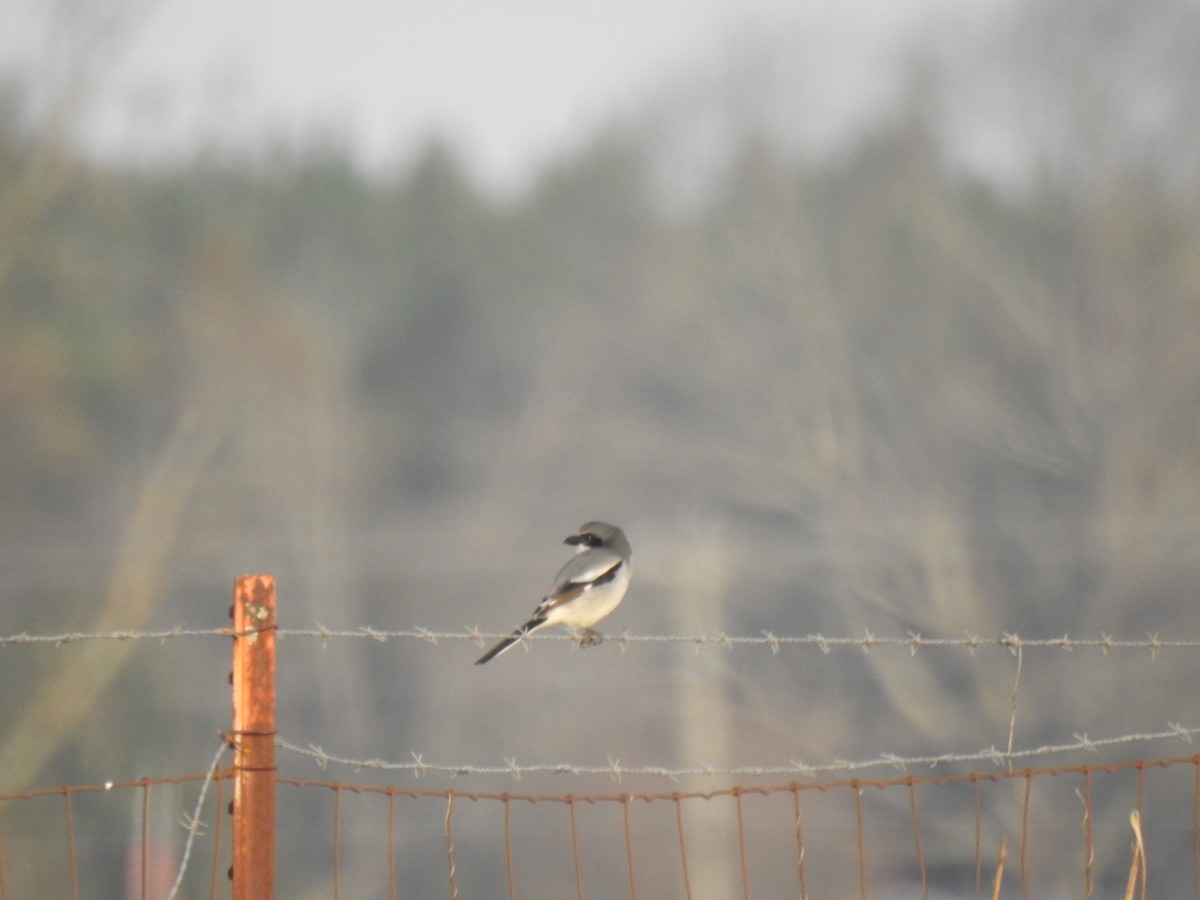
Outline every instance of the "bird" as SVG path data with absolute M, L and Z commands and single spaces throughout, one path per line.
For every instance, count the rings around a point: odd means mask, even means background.
M 604 522 L 592 521 L 584 524 L 563 542 L 575 546 L 575 554 L 556 574 L 552 587 L 527 621 L 476 661 L 476 665 L 486 664 L 526 636 L 547 626 L 561 625 L 576 633 L 578 644 L 591 647 L 602 642 L 603 637 L 591 627 L 614 610 L 623 599 L 631 578 L 631 547 L 621 528 Z

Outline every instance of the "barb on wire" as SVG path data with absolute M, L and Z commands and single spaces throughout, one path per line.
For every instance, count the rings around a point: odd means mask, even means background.
M 1186 728 L 1177 723 L 1168 723 L 1168 730 L 1097 739 L 1075 734 L 1075 742 L 1048 745 L 1020 750 L 1003 750 L 991 747 L 969 752 L 910 757 L 887 753 L 875 758 L 858 761 L 839 760 L 823 764 L 812 764 L 790 759 L 786 765 L 722 767 L 704 764 L 679 768 L 660 766 L 626 766 L 611 758 L 605 765 L 581 765 L 561 763 L 519 765 L 515 758 L 505 758 L 504 765 L 437 764 L 424 761 L 422 754 L 412 753 L 413 761 L 394 761 L 355 759 L 337 756 L 312 745 L 302 747 L 281 738 L 276 739 L 277 746 L 282 750 L 314 759 L 323 769 L 333 763 L 353 768 L 410 772 L 419 777 L 431 771 L 453 775 L 507 775 L 517 780 L 529 774 L 606 775 L 619 782 L 623 776 L 649 776 L 676 779 L 692 776 L 740 776 L 797 775 L 808 777 L 831 774 L 844 774 L 885 766 L 903 771 L 918 767 L 929 768 L 956 763 L 986 763 L 1011 768 L 1014 761 L 1078 751 L 1094 752 L 1104 747 L 1169 739 L 1182 739 L 1191 744 L 1193 736 L 1200 735 L 1200 728 Z

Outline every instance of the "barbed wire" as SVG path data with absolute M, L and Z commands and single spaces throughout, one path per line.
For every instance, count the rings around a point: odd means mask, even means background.
M 235 633 L 230 627 L 220 628 L 198 629 L 177 626 L 171 629 L 155 631 L 119 630 L 108 632 L 69 632 L 54 634 L 38 634 L 20 633 L 0 637 L 0 647 L 30 644 L 64 645 L 76 642 L 89 641 L 111 641 L 156 640 L 163 642 L 174 639 L 202 637 L 232 637 Z
M 905 772 L 910 768 L 933 768 L 947 764 L 985 762 L 1006 768 L 1016 762 L 1057 754 L 1082 751 L 1095 752 L 1102 748 L 1175 738 L 1190 743 L 1200 728 L 1186 728 L 1177 723 L 1168 723 L 1167 730 L 1093 739 L 1084 734 L 1076 734 L 1072 743 L 1050 744 L 1024 750 L 1006 751 L 991 747 L 969 752 L 907 757 L 895 754 L 883 754 L 875 758 L 858 761 L 839 760 L 818 765 L 792 759 L 785 765 L 728 767 L 702 764 L 678 768 L 659 766 L 626 766 L 612 758 L 604 765 L 591 766 L 563 763 L 521 765 L 513 758 L 506 758 L 504 765 L 480 766 L 465 764 L 454 765 L 425 762 L 422 754 L 413 752 L 411 761 L 387 761 L 379 759 L 352 759 L 328 753 L 316 745 L 301 747 L 277 736 L 276 744 L 280 749 L 313 759 L 324 769 L 333 763 L 359 770 L 407 771 L 419 777 L 427 773 L 439 773 L 457 776 L 484 775 L 508 775 L 519 781 L 523 775 L 542 774 L 573 775 L 607 775 L 619 782 L 623 776 L 652 776 L 673 780 L 697 776 L 751 776 L 788 775 L 808 777 L 830 774 L 842 775 L 879 767 L 891 767 Z
M 1104 632 L 1097 638 L 1072 638 L 1068 633 L 1060 637 L 1027 639 L 1014 632 L 1006 632 L 990 637 L 967 632 L 961 637 L 927 637 L 917 631 L 909 631 L 903 636 L 879 636 L 867 629 L 861 637 L 841 637 L 818 634 L 798 635 L 777 635 L 771 631 L 763 631 L 756 635 L 732 635 L 723 631 L 670 635 L 640 635 L 623 632 L 607 639 L 623 647 L 637 643 L 655 644 L 718 645 L 730 649 L 740 646 L 763 646 L 776 655 L 786 646 L 814 646 L 827 653 L 835 648 L 852 647 L 868 651 L 874 647 L 893 646 L 906 647 L 914 654 L 922 648 L 945 647 L 965 648 L 971 651 L 985 647 L 1004 647 L 1014 652 L 1018 648 L 1048 648 L 1068 650 L 1091 648 L 1106 652 L 1117 649 L 1147 649 L 1154 655 L 1166 648 L 1200 648 L 1200 640 L 1164 640 L 1155 633 L 1148 633 L 1141 639 L 1118 639 Z M 309 637 L 325 640 L 347 638 L 367 638 L 379 641 L 398 639 L 414 639 L 434 644 L 442 640 L 467 640 L 482 646 L 488 642 L 508 637 L 510 632 L 491 633 L 472 628 L 456 631 L 436 631 L 420 627 L 413 629 L 386 631 L 364 626 L 353 630 L 334 630 L 319 626 L 311 629 L 281 629 L 278 635 Z M 520 641 L 576 641 L 570 633 L 539 633 L 525 636 Z
M 824 654 L 840 648 L 858 648 L 865 652 L 878 647 L 904 647 L 914 654 L 925 648 L 963 648 L 972 653 L 986 647 L 1006 648 L 1014 653 L 1019 649 L 1097 649 L 1106 654 L 1114 650 L 1148 650 L 1154 658 L 1165 649 L 1200 649 L 1200 639 L 1163 639 L 1156 633 L 1146 633 L 1143 638 L 1121 639 L 1102 631 L 1099 637 L 1071 637 L 1069 633 L 1050 638 L 1024 638 L 1014 631 L 988 636 L 965 632 L 963 637 L 928 636 L 912 630 L 901 636 L 879 636 L 867 629 L 862 636 L 778 635 L 766 629 L 757 635 L 733 635 L 721 630 L 691 634 L 641 635 L 624 632 L 607 638 L 625 651 L 631 644 L 679 644 L 700 647 L 713 645 L 732 650 L 737 647 L 766 647 L 775 656 L 785 647 L 802 646 L 818 647 Z M 510 636 L 510 632 L 485 632 L 476 627 L 452 631 L 437 630 L 421 627 L 390 630 L 364 626 L 353 629 L 334 629 L 318 624 L 309 628 L 280 628 L 275 631 L 280 638 L 311 638 L 320 640 L 367 639 L 382 642 L 394 640 L 414 640 L 436 645 L 442 641 L 470 641 L 478 646 Z M 153 631 L 121 630 L 103 633 L 69 632 L 54 634 L 19 633 L 0 637 L 0 647 L 34 644 L 59 646 L 82 641 L 170 640 L 207 637 L 236 637 L 235 629 L 227 627 L 202 629 L 179 626 L 170 629 Z M 537 633 L 521 637 L 521 642 L 552 641 L 577 641 L 570 633 Z
M 1186 755 L 1169 758 L 1148 758 L 1109 763 L 1084 763 L 989 773 L 966 772 L 938 775 L 903 775 L 885 778 L 852 778 L 812 784 L 799 783 L 738 785 L 670 791 L 622 791 L 618 793 L 577 793 L 557 794 L 451 788 L 425 788 L 401 787 L 394 784 L 370 784 L 281 776 L 277 780 L 278 784 L 302 788 L 316 787 L 338 792 L 347 791 L 357 794 L 380 794 L 391 797 L 452 799 L 457 798 L 473 801 L 490 800 L 505 803 L 520 801 L 533 803 L 556 802 L 568 805 L 607 802 L 625 804 L 635 801 L 651 802 L 660 801 L 710 800 L 718 797 L 765 796 L 781 793 L 793 794 L 802 789 L 811 788 L 821 791 L 843 788 L 861 789 L 870 787 L 883 790 L 902 786 L 910 788 L 923 784 L 942 785 L 985 780 L 995 782 L 1044 776 L 1055 777 L 1071 774 L 1114 774 L 1126 770 L 1166 769 L 1181 766 L 1200 766 L 1200 755 Z
M 221 758 L 229 747 L 223 740 L 212 760 L 204 778 L 193 812 L 190 816 L 185 814 L 182 823 L 188 834 L 176 878 L 166 900 L 172 900 L 176 897 L 186 873 L 196 836 L 203 831 L 204 826 L 200 817 L 207 792 L 214 778 Z

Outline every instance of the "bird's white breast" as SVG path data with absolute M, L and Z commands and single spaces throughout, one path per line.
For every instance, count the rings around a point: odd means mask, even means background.
M 554 608 L 547 617 L 547 624 L 557 624 L 576 629 L 589 628 L 609 614 L 620 604 L 628 587 L 631 576 L 631 564 L 627 559 L 620 566 L 611 581 L 593 586 L 570 602 Z

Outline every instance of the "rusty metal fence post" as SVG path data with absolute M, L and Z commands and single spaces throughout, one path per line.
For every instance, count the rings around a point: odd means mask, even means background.
M 232 894 L 233 900 L 270 900 L 274 897 L 276 816 L 275 712 L 276 706 L 276 620 L 274 575 L 241 576 L 236 579 L 232 615 L 234 636 L 232 681 L 233 691 L 233 730 L 230 737 L 235 753 L 234 768 Z

